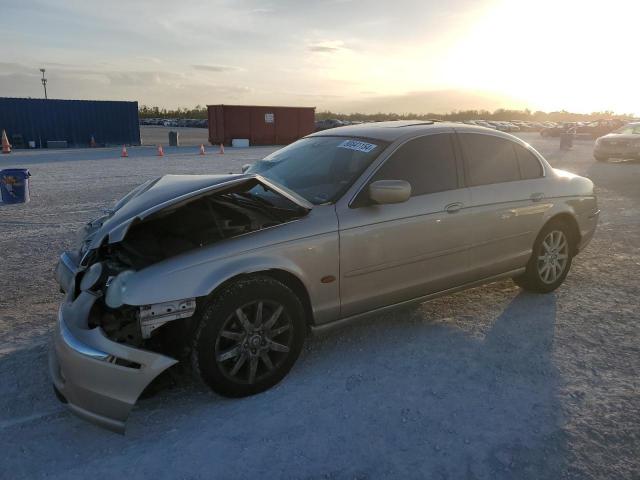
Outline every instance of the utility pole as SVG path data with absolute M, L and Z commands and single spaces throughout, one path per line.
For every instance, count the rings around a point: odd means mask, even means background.
M 42 78 L 41 80 L 44 90 L 45 99 L 47 99 L 47 90 L 46 88 L 47 80 L 45 77 L 45 70 L 46 69 L 42 68 L 40 70 L 42 73 Z

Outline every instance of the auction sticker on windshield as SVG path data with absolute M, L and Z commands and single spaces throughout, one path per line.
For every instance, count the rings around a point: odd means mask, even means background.
M 377 145 L 360 141 L 352 140 L 345 140 L 336 147 L 340 148 L 344 148 L 362 152 L 368 153 L 375 149 Z

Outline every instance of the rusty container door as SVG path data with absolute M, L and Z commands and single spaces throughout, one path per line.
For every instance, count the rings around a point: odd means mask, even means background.
M 225 105 L 223 114 L 224 118 L 224 144 L 230 146 L 232 139 L 242 139 L 246 138 L 250 139 L 251 134 L 252 116 L 251 109 L 247 108 L 229 107 Z
M 224 142 L 224 122 L 223 105 L 213 105 L 208 107 L 208 119 L 209 141 L 212 145 L 217 145 Z
M 275 139 L 275 126 L 276 118 L 275 109 L 272 107 L 252 107 L 251 112 L 251 132 L 250 145 L 272 145 L 276 144 Z
M 297 138 L 301 138 L 314 132 L 315 130 L 315 108 L 301 108 L 297 109 L 298 117 L 298 125 Z
M 314 131 L 314 124 L 315 108 L 311 107 L 244 106 L 230 105 L 209 105 L 208 109 L 209 131 L 209 139 L 212 144 L 223 143 L 228 146 L 233 139 L 249 139 L 250 145 L 281 145 L 290 143 Z
M 275 139 L 276 144 L 288 144 L 301 137 L 298 134 L 298 109 L 286 108 L 281 108 L 276 111 L 276 126 Z

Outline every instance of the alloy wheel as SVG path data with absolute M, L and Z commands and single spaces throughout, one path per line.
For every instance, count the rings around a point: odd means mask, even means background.
M 564 272 L 567 266 L 569 258 L 569 245 L 565 234 L 561 231 L 557 230 L 553 230 L 543 239 L 537 259 L 537 269 L 540 279 L 547 284 L 552 284 L 558 280 Z
M 235 382 L 247 384 L 254 384 L 276 371 L 285 360 L 292 347 L 293 337 L 293 326 L 290 318 L 282 305 L 276 302 L 263 300 L 248 303 L 236 309 L 225 321 L 216 339 L 214 353 L 216 362 L 225 376 Z

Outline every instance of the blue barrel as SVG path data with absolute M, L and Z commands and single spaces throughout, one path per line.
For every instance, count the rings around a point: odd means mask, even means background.
M 18 203 L 25 203 L 30 200 L 29 185 L 29 178 L 31 175 L 28 169 L 5 169 L 0 171 L 0 190 L 2 202 L 11 204 Z

